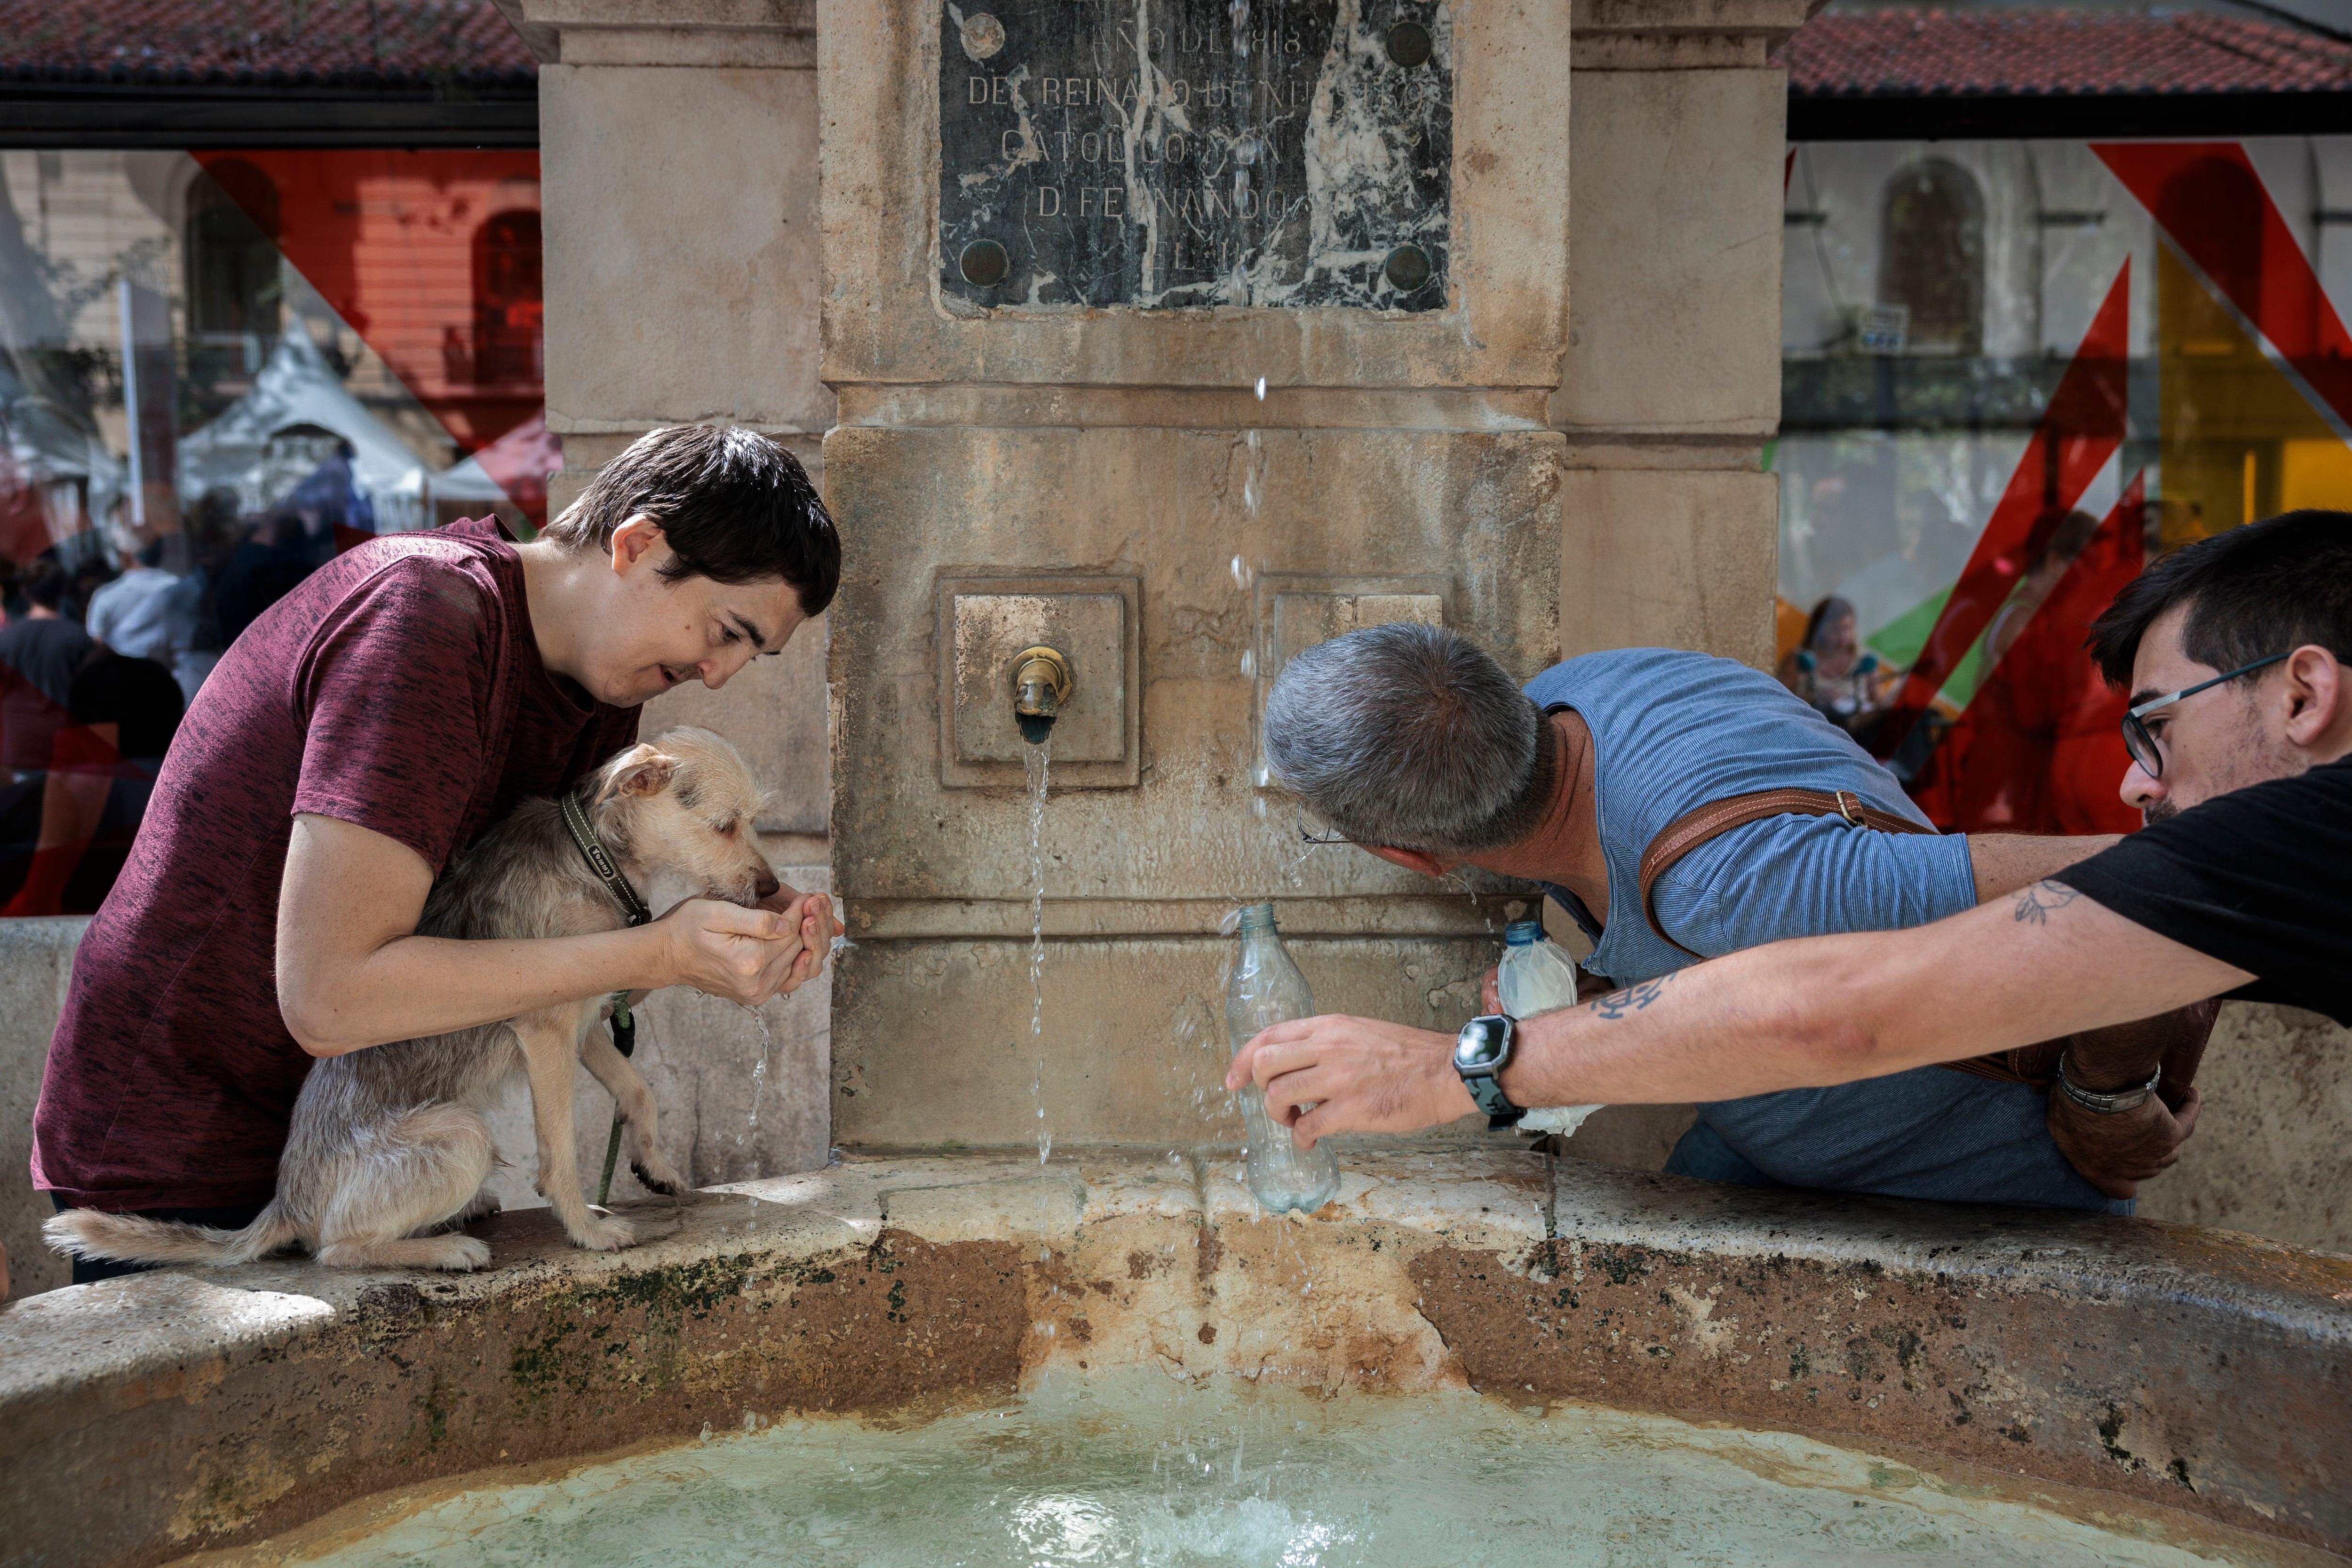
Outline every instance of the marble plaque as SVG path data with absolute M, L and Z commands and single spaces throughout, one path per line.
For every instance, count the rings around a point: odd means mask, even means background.
M 1453 54 L 1447 0 L 973 0 L 983 10 L 943 4 L 939 89 L 940 291 L 951 309 L 1340 307 L 1422 312 L 1444 307 L 1450 233 Z

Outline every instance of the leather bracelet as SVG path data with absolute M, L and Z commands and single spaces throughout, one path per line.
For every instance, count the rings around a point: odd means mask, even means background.
M 2071 1052 L 2062 1053 L 2058 1068 L 2057 1085 L 2069 1100 L 2086 1110 L 2102 1115 L 2116 1114 L 2139 1108 L 2154 1095 L 2161 1079 L 2163 1068 L 2160 1063 L 2145 1084 L 2111 1092 L 2099 1092 L 2084 1089 L 2072 1080 L 2068 1071 Z

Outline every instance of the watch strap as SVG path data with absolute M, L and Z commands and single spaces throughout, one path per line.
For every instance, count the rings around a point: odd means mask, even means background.
M 1490 1131 L 1514 1126 L 1527 1114 L 1525 1109 L 1514 1105 L 1504 1093 L 1496 1076 L 1490 1074 L 1463 1075 L 1462 1081 L 1480 1110 L 1487 1114 Z

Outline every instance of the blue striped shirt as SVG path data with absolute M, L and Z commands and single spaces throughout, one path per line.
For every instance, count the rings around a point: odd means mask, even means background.
M 1585 967 L 1625 984 L 1656 977 L 1697 961 L 1653 932 L 1642 910 L 1638 863 L 1655 834 L 1689 811 L 1724 797 L 1789 786 L 1849 791 L 1881 810 L 1926 822 L 1885 769 L 1772 678 L 1728 660 L 1675 649 L 1639 648 L 1583 655 L 1544 672 L 1524 689 L 1542 709 L 1573 708 L 1593 736 L 1595 810 L 1609 877 L 1609 908 L 1601 922 L 1564 889 L 1549 889 L 1597 943 Z M 2047 1134 L 2042 1098 L 2030 1088 L 1927 1067 L 1866 1081 L 1714 1102 L 1699 1108 L 1704 1127 L 1763 1178 L 1794 1187 L 2083 1209 L 2120 1209 L 2073 1170 Z M 1858 831 L 1836 817 L 1778 816 L 1737 828 L 1690 853 L 1657 880 L 1654 900 L 1661 923 L 1683 947 L 1707 958 L 1790 937 L 1916 926 L 1974 907 L 1974 882 L 1966 838 Z

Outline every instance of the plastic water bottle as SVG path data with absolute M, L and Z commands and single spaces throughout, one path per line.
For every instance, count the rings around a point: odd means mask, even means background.
M 1517 1021 L 1576 1005 L 1579 968 L 1567 952 L 1547 936 L 1539 919 L 1512 922 L 1506 929 L 1506 949 L 1498 968 L 1497 985 L 1502 1009 Z M 1600 1105 L 1530 1109 L 1518 1124 L 1520 1131 L 1570 1135 Z
M 1271 902 L 1245 907 L 1240 918 L 1240 947 L 1227 991 L 1226 1014 L 1231 1047 L 1236 1054 L 1255 1034 L 1277 1023 L 1316 1016 L 1317 1009 L 1310 989 L 1280 940 Z M 1336 1157 L 1327 1142 L 1305 1152 L 1296 1147 L 1289 1129 L 1277 1123 L 1267 1110 L 1261 1088 L 1252 1082 L 1238 1094 L 1247 1130 L 1246 1179 L 1252 1192 L 1267 1213 L 1317 1210 L 1337 1194 L 1339 1184 Z

